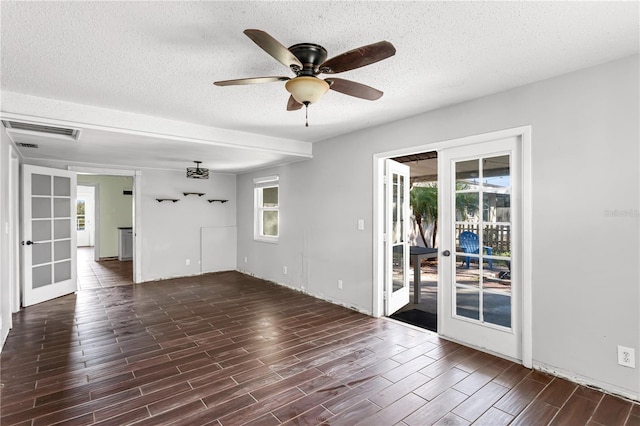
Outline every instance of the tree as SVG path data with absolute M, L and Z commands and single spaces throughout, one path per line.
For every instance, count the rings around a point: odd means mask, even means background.
M 432 247 L 435 247 L 437 229 L 438 207 L 437 201 L 438 197 L 436 184 L 431 183 L 426 186 L 415 186 L 410 192 L 410 202 L 418 227 L 420 235 L 425 246 L 428 246 L 424 233 L 424 230 L 422 225 L 423 219 L 434 223 L 434 227 L 432 237 Z

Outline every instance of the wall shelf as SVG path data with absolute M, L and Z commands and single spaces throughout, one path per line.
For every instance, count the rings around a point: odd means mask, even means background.
M 201 197 L 206 194 L 205 193 L 195 192 L 183 192 L 184 197 L 185 196 L 192 195 L 196 195 L 200 197 Z
M 159 198 L 155 199 L 159 202 L 168 201 L 170 201 L 174 203 L 180 201 L 179 199 L 163 198 Z
M 206 201 L 210 202 L 208 203 L 219 202 L 223 204 L 227 202 L 229 200 L 223 199 L 210 199 Z

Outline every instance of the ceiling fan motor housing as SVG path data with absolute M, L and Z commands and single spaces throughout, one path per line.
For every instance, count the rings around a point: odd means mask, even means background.
M 326 61 L 327 56 L 327 52 L 325 48 L 317 44 L 309 43 L 299 43 L 289 47 L 289 51 L 297 57 L 303 65 L 303 68 L 301 69 L 294 65 L 291 67 L 297 76 L 316 76 L 319 72 L 319 66 Z

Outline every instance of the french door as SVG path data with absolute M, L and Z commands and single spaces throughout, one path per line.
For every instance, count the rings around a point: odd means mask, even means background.
M 28 306 L 71 293 L 76 291 L 76 203 L 76 173 L 67 171 L 27 165 L 23 165 L 23 235 L 22 248 L 23 270 L 23 305 Z
M 522 360 L 521 267 L 521 216 L 522 212 L 521 147 L 518 136 L 509 138 L 446 149 L 439 152 L 439 179 L 441 214 L 441 258 L 440 289 L 442 296 L 438 329 L 441 335 L 516 360 Z
M 386 159 L 385 188 L 385 315 L 390 315 L 410 302 L 409 287 L 409 244 L 408 239 L 409 213 L 409 179 L 410 171 L 409 167 L 389 159 Z

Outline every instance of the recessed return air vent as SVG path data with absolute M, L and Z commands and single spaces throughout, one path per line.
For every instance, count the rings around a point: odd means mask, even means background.
M 32 148 L 36 149 L 40 147 L 38 146 L 40 145 L 31 143 L 26 143 L 16 142 L 16 145 L 19 147 L 28 148 Z
M 47 134 L 73 138 L 74 139 L 78 139 L 80 131 L 79 129 L 68 128 L 22 122 L 2 120 L 3 125 L 8 129 L 30 132 L 43 133 Z

